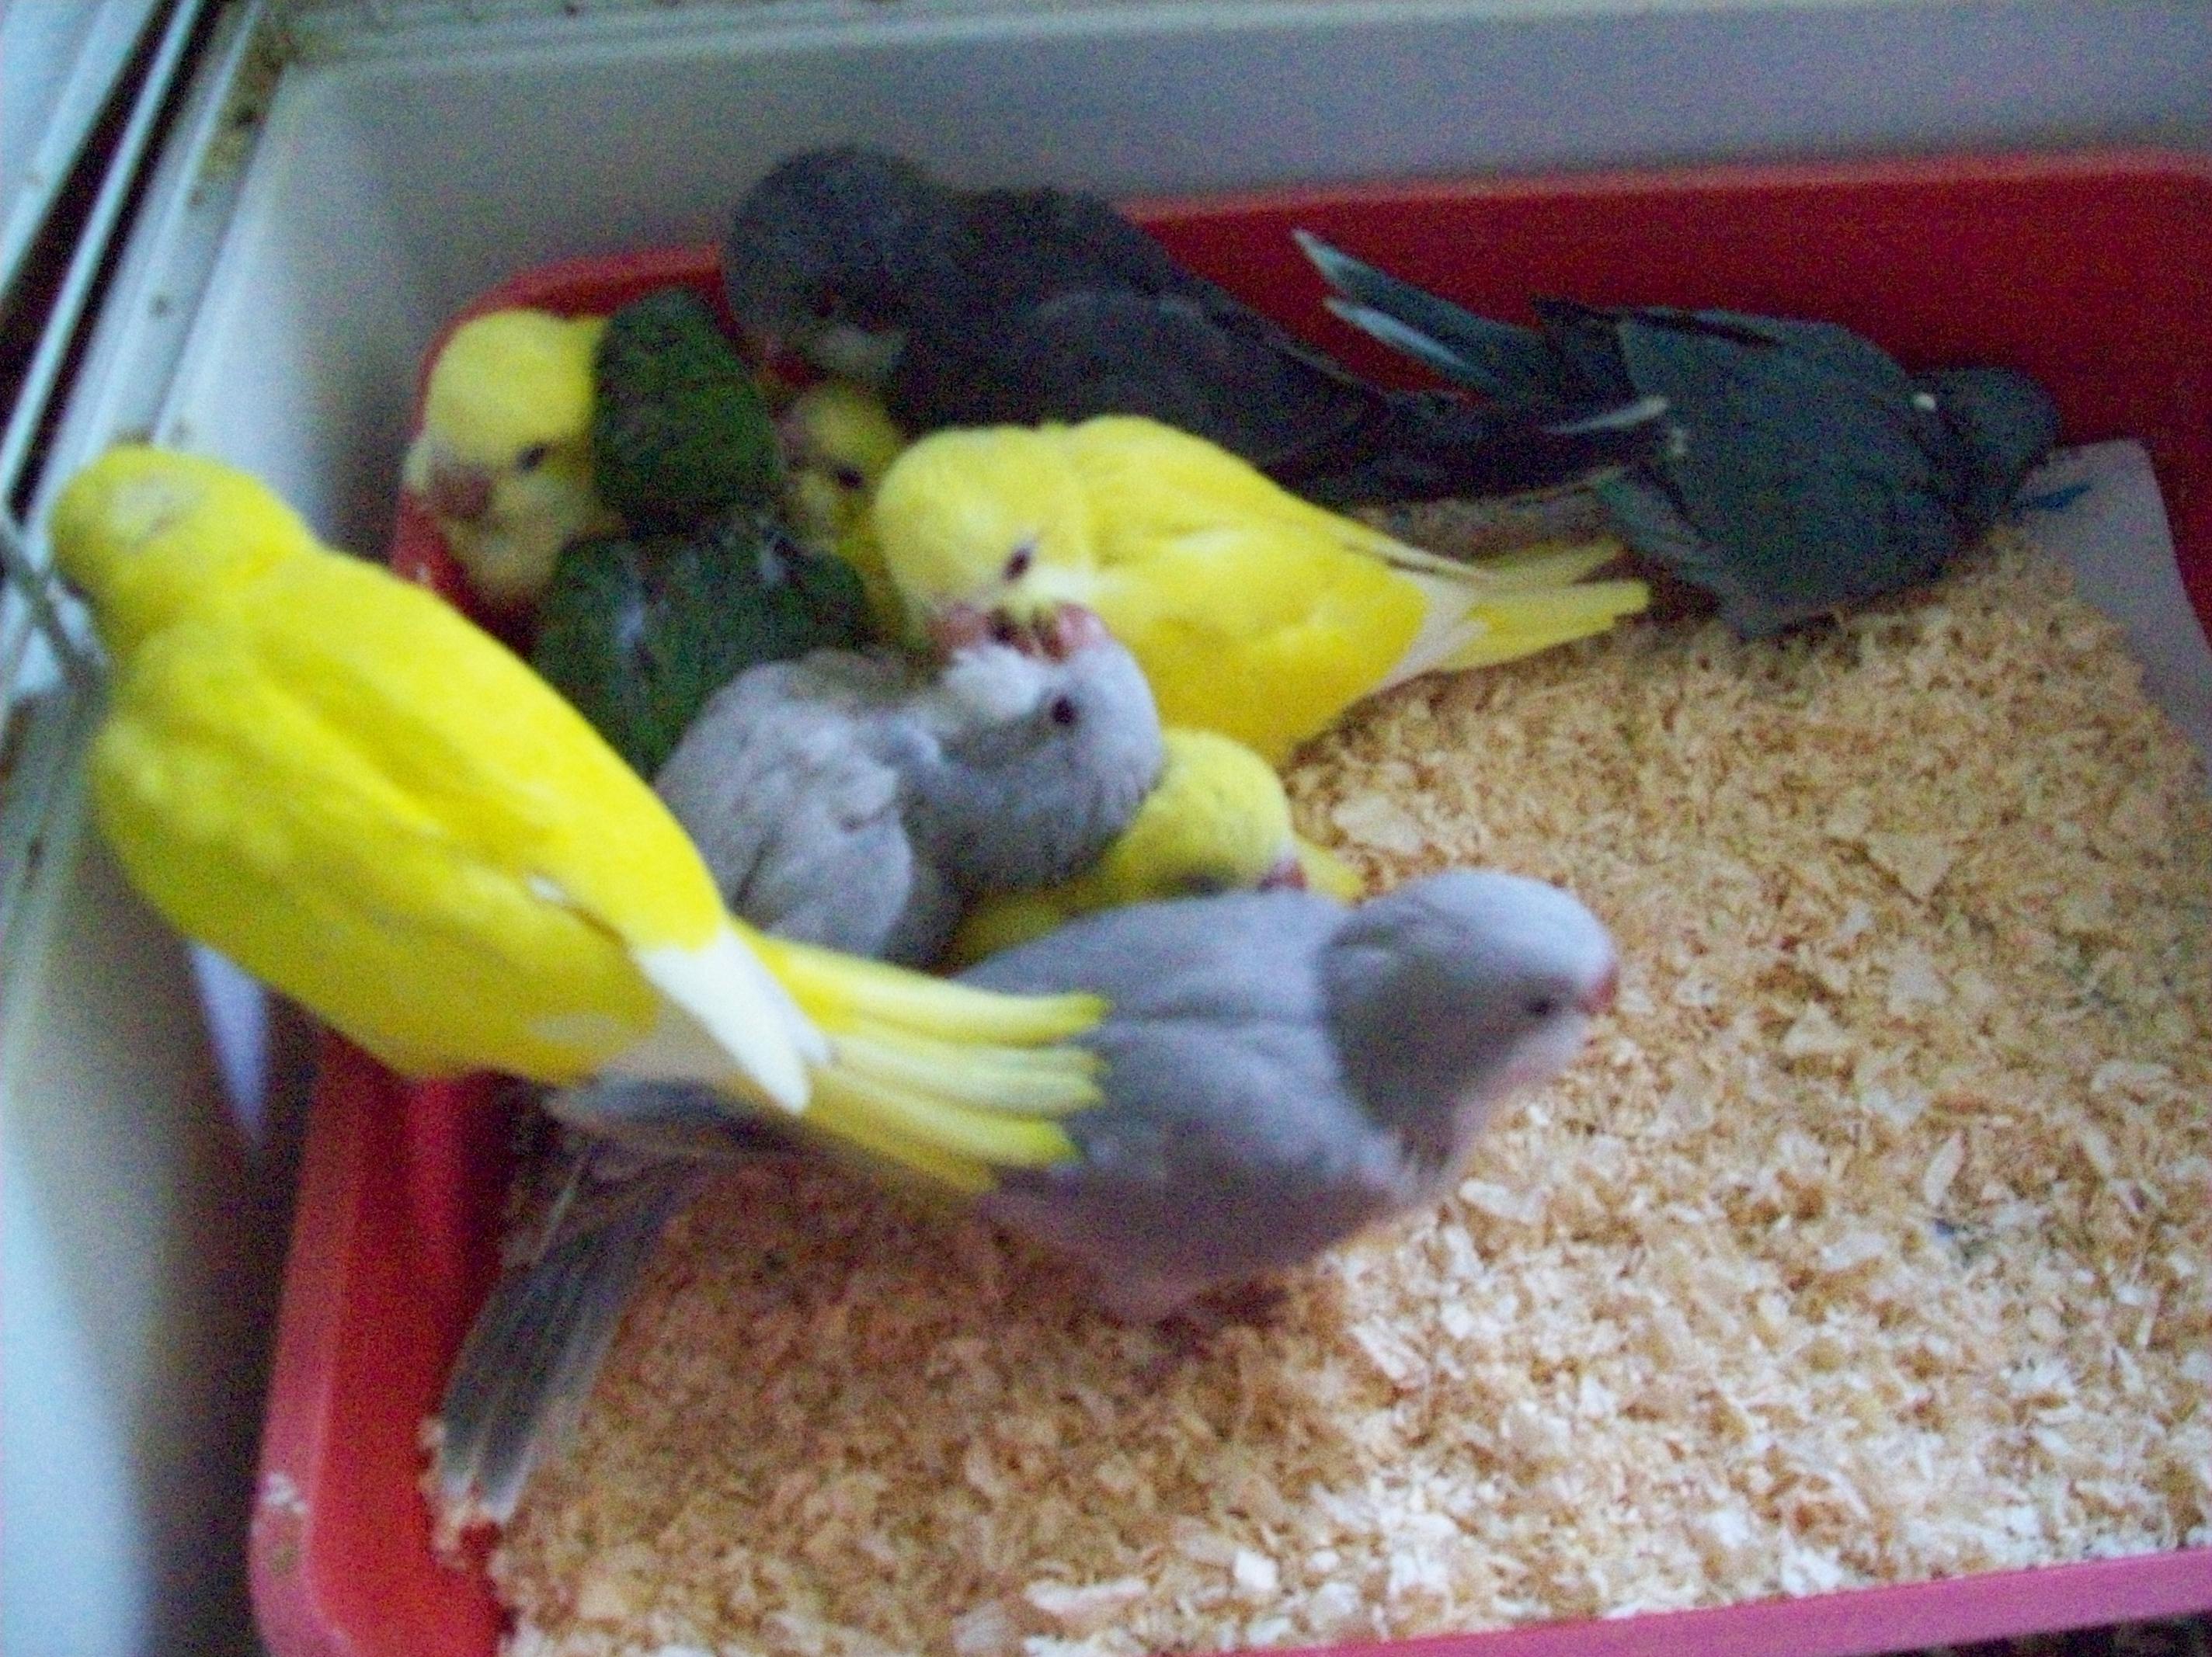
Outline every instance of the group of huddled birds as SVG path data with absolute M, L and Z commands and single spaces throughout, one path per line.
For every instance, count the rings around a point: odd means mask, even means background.
M 988 1218 L 1073 1257 L 1116 1316 L 1204 1325 L 1207 1306 L 1445 1190 L 1496 1102 L 1557 1072 L 1612 1000 L 1619 964 L 1604 926 L 1565 891 L 1502 871 L 1449 870 L 1366 898 L 1353 871 L 1295 833 L 1277 768 L 1363 698 L 1426 672 L 1485 667 L 1604 632 L 1650 604 L 1651 576 L 1705 595 L 1739 634 L 1764 638 L 1928 579 L 1992 525 L 2057 434 L 2051 401 L 2027 376 L 1990 367 L 1914 374 L 1841 325 L 1722 312 L 1534 301 L 1534 327 L 1483 319 L 1300 231 L 1335 313 L 1444 382 L 1424 391 L 1377 387 L 1172 258 L 1103 200 L 1055 189 L 957 190 L 896 156 L 842 147 L 787 159 L 744 196 L 722 250 L 720 295 L 671 286 L 596 316 L 495 309 L 463 321 L 434 355 L 403 480 L 460 570 L 471 610 L 529 660 L 411 583 L 329 550 L 257 480 L 213 462 L 140 446 L 113 450 L 71 483 L 51 519 L 57 567 L 89 600 L 115 680 L 90 770 L 98 819 L 131 879 L 157 907 L 406 1075 L 495 1070 L 537 1085 L 560 1136 L 554 1201 L 479 1313 L 447 1387 L 436 1471 L 446 1499 L 501 1520 L 578 1412 L 655 1240 L 714 1170 L 736 1159 L 828 1149 L 893 1181 L 971 1199 Z M 1595 497 L 1614 537 L 1458 558 L 1410 545 L 1344 509 L 1566 490 Z

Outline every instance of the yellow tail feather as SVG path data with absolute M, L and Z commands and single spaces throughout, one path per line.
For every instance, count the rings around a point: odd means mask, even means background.
M 1076 1148 L 1063 1129 L 1048 1121 L 1002 1116 L 971 1109 L 864 1074 L 834 1068 L 817 1078 L 817 1097 L 809 1116 L 813 1126 L 861 1144 L 853 1128 L 865 1123 L 881 1142 L 910 1141 L 915 1149 L 973 1159 L 994 1167 L 1040 1168 L 1073 1159 Z M 911 1155 L 896 1158 L 917 1167 Z
M 818 1091 L 803 1126 L 805 1132 L 833 1153 L 847 1156 L 876 1172 L 919 1178 L 921 1188 L 934 1193 L 945 1191 L 972 1197 L 991 1190 L 998 1179 L 988 1162 L 951 1152 L 924 1139 L 892 1132 L 878 1119 L 868 1106 L 845 1096 L 833 1083 Z
M 903 1089 L 919 1098 L 944 1100 L 977 1112 L 1026 1117 L 1058 1117 L 1096 1105 L 1101 1096 L 1096 1079 L 1103 1061 L 1080 1047 L 1014 1048 L 959 1044 L 908 1035 L 888 1039 L 854 1033 L 836 1041 L 833 1071 L 878 1085 Z
M 1451 671 L 1495 665 L 1608 630 L 1620 618 L 1648 609 L 1651 594 L 1643 581 L 1625 580 L 1588 584 L 1525 595 L 1521 604 L 1506 600 L 1483 603 L 1468 619 L 1466 625 L 1480 629 L 1471 638 L 1448 646 L 1434 667 Z
M 1295 837 L 1295 851 L 1309 889 L 1344 902 L 1354 901 L 1365 895 L 1365 882 L 1362 876 L 1333 853 L 1301 835 Z
M 1066 1041 L 1103 1019 L 1108 1003 L 1094 995 L 1015 996 L 985 991 L 782 939 L 759 938 L 755 945 L 783 985 L 829 1040 L 827 1059 L 812 1069 L 804 1130 L 838 1142 L 882 1168 L 901 1169 L 939 1187 L 969 1193 L 991 1188 L 1000 1168 L 1044 1167 L 1074 1157 L 1074 1144 L 1054 1119 L 1099 1102 L 1098 1057 Z
M 1601 539 L 1588 543 L 1535 544 L 1474 561 L 1472 566 L 1498 582 L 1500 592 L 1522 592 L 1562 587 L 1573 584 L 1622 556 L 1624 549 L 1618 541 Z
M 1383 561 L 1403 571 L 1440 577 L 1461 587 L 1508 592 L 1570 583 L 1623 555 L 1624 545 L 1615 538 L 1603 537 L 1587 542 L 1568 543 L 1546 542 L 1498 554 L 1472 558 L 1448 556 L 1384 537 Z
M 871 1026 L 885 1027 L 874 1033 L 905 1030 L 951 1041 L 1041 1047 L 1080 1033 L 1096 1024 L 1108 1011 L 1105 1000 L 1094 995 L 1012 996 L 972 987 L 785 940 L 763 938 L 757 945 L 806 1013 L 832 1035 Z

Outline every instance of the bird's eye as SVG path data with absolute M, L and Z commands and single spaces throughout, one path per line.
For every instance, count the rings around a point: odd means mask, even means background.
M 990 635 L 994 641 L 1002 645 L 1015 646 L 1020 642 L 1020 630 L 1010 617 L 1001 615 L 994 617 L 990 625 Z
M 1074 725 L 1078 719 L 1078 709 L 1073 699 L 1065 694 L 1055 697 L 1048 706 L 1048 716 L 1054 724 L 1064 727 Z
M 860 470 L 851 466 L 842 465 L 832 468 L 830 475 L 836 484 L 842 489 L 856 493 L 866 487 L 866 480 Z
M 1540 1020 L 1550 1019 L 1559 1010 L 1559 1003 L 1556 998 L 1547 995 L 1540 995 L 1530 998 L 1524 1005 L 1524 1010 L 1532 1019 Z
M 550 444 L 538 443 L 527 446 L 518 454 L 516 463 L 518 470 L 526 473 L 534 471 L 550 458 L 551 448 Z
M 830 322 L 836 319 L 840 308 L 836 294 L 825 289 L 817 291 L 811 298 L 807 307 L 809 315 L 818 321 Z
M 1005 579 L 1010 581 L 1019 580 L 1027 574 L 1034 561 L 1036 549 L 1034 542 L 1024 542 L 1015 549 L 1006 561 L 1004 568 Z

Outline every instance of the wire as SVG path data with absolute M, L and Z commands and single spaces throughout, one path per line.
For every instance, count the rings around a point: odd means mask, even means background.
M 94 656 L 79 640 L 53 597 L 51 574 L 40 568 L 29 553 L 24 532 L 11 513 L 0 513 L 0 576 L 24 601 L 33 625 L 45 635 L 58 660 L 73 677 L 89 677 L 98 665 Z

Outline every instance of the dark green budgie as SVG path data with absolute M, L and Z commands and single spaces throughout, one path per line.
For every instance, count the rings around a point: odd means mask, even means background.
M 532 664 L 644 777 L 653 776 L 706 700 L 736 674 L 757 664 L 797 657 L 819 646 L 857 648 L 873 637 L 859 576 L 841 559 L 805 554 L 763 514 L 740 514 L 714 527 L 689 535 L 634 538 L 607 537 L 579 541 L 564 550 L 541 605 Z
M 594 480 L 601 498 L 636 536 L 680 533 L 771 502 L 781 487 L 781 469 L 774 420 L 757 383 L 705 301 L 690 289 L 673 288 L 655 291 L 619 309 L 611 318 L 598 349 L 592 436 Z
M 858 577 L 841 559 L 808 555 L 787 537 L 772 514 L 783 481 L 775 428 L 763 392 L 702 298 L 673 287 L 647 294 L 613 313 L 598 349 L 592 438 L 594 481 L 600 496 L 624 521 L 626 534 L 582 539 L 564 549 L 540 605 L 532 663 L 644 776 L 653 775 L 707 698 L 744 669 L 824 646 L 854 647 L 872 636 Z
M 1638 551 L 1717 598 L 1723 618 L 1742 636 L 1759 637 L 1929 579 L 1987 531 L 2058 436 L 2057 413 L 2046 391 L 2027 374 L 1990 367 L 1911 375 L 1868 340 L 1838 325 L 1707 310 L 1598 308 L 1553 299 L 1536 301 L 1540 330 L 1485 319 L 1370 267 L 1300 231 L 1301 245 L 1340 296 L 1328 303 L 1338 315 L 1457 383 L 1489 395 L 1562 403 L 1648 396 L 1664 398 L 1684 436 L 1677 450 L 1593 486 Z

